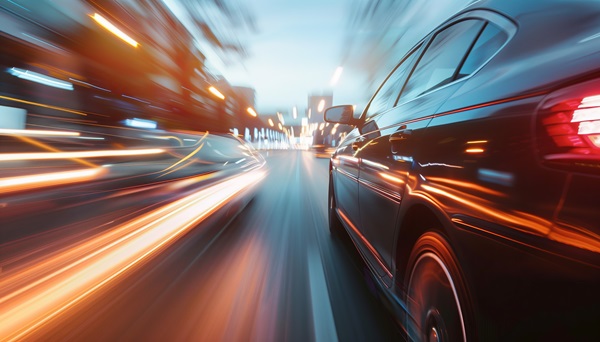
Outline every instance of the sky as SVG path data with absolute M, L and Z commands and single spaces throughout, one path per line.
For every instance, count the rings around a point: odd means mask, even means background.
M 295 105 L 299 114 L 305 113 L 309 94 L 333 93 L 333 105 L 350 104 L 364 107 L 373 93 L 375 85 L 369 82 L 365 68 L 375 68 L 383 70 L 380 75 L 381 80 L 407 50 L 428 32 L 471 0 L 442 0 L 412 1 L 410 9 L 400 12 L 394 25 L 385 32 L 385 42 L 397 40 L 398 32 L 407 31 L 400 48 L 395 51 L 398 55 L 385 61 L 375 59 L 368 61 L 354 58 L 354 65 L 343 65 L 342 60 L 346 49 L 348 20 L 354 1 L 344 0 L 230 0 L 249 10 L 256 22 L 257 32 L 245 32 L 239 36 L 250 56 L 241 62 L 225 64 L 216 55 L 212 55 L 209 47 L 199 47 L 207 57 L 209 68 L 222 75 L 234 86 L 246 86 L 256 89 L 255 109 L 260 114 L 272 115 L 276 112 L 290 113 Z M 354 37 L 358 43 L 353 49 L 362 48 L 360 41 L 372 36 L 381 38 L 381 34 L 375 33 L 380 27 L 376 21 L 369 30 L 353 33 L 365 36 Z M 339 80 L 334 86 L 330 82 L 335 71 L 340 65 L 344 69 Z M 179 0 L 163 0 L 177 14 L 177 9 L 171 5 Z M 385 43 L 374 48 L 384 49 L 392 44 Z M 350 50 L 350 61 L 355 57 L 356 50 Z M 185 17 L 185 13 L 178 13 L 180 18 Z M 390 62 L 389 66 L 382 62 Z
M 312 93 L 333 92 L 335 103 L 337 98 L 347 104 L 353 101 L 352 96 L 342 96 L 341 88 L 346 88 L 344 82 L 355 83 L 355 79 L 349 74 L 343 72 L 337 86 L 332 88 L 330 82 L 336 69 L 341 63 L 342 47 L 349 1 L 337 0 L 320 1 L 316 0 L 293 1 L 245 0 L 247 6 L 252 10 L 257 22 L 258 32 L 250 36 L 245 43 L 249 49 L 250 57 L 241 64 L 228 66 L 222 72 L 231 84 L 253 87 L 256 91 L 256 107 L 259 112 L 290 111 L 293 106 L 297 106 L 300 113 L 306 106 L 308 95 Z

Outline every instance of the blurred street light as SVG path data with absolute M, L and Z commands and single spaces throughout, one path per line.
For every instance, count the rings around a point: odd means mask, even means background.
M 269 125 L 272 127 L 274 126 L 274 123 L 272 119 L 270 117 L 268 120 Z
M 325 99 L 321 99 L 319 102 L 318 107 L 317 109 L 319 113 L 323 111 L 325 106 Z
M 126 42 L 134 47 L 138 48 L 138 42 L 133 39 L 126 34 L 115 26 L 110 22 L 99 14 L 95 13 L 92 17 L 96 22 L 115 35 Z
M 219 98 L 223 100 L 225 99 L 225 97 L 219 90 L 212 86 L 207 89 L 214 95 Z
M 256 117 L 257 117 L 257 113 L 256 112 L 252 107 L 248 107 L 247 110 L 247 111 L 251 116 Z

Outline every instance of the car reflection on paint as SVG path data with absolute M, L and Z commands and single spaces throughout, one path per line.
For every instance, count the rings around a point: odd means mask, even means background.
M 329 224 L 332 234 L 348 233 L 403 324 L 410 339 L 436 341 L 483 340 L 588 340 L 597 334 L 600 275 L 600 212 L 597 199 L 600 187 L 600 3 L 576 1 L 491 1 L 476 2 L 440 25 L 408 52 L 378 89 L 359 119 L 346 115 L 352 106 L 335 106 L 325 111 L 325 121 L 355 126 L 331 157 L 329 183 Z

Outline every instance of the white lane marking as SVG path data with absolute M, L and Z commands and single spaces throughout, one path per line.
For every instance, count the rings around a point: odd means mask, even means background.
M 308 250 L 309 281 L 310 283 L 313 323 L 315 334 L 315 341 L 320 342 L 330 342 L 338 341 L 337 333 L 329 295 L 325 278 L 324 271 L 319 252 L 313 247 Z

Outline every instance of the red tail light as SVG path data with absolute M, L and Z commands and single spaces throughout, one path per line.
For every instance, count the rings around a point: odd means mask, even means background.
M 543 162 L 548 164 L 591 168 L 600 169 L 600 80 L 595 80 L 564 89 L 550 94 L 541 106 L 538 113 L 537 120 L 538 147 Z

